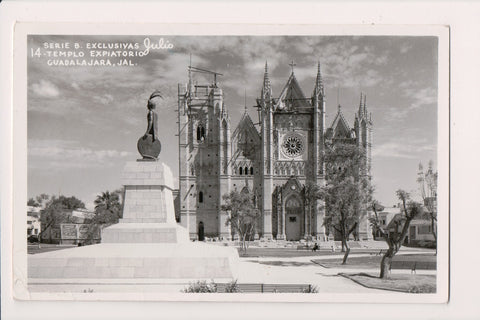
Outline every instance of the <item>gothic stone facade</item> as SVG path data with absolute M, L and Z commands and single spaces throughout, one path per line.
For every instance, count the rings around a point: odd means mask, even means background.
M 180 223 L 189 230 L 191 238 L 216 237 L 229 240 L 233 233 L 226 224 L 227 214 L 221 210 L 222 196 L 235 189 L 240 191 L 246 188 L 254 194 L 254 202 L 262 214 L 257 226 L 255 238 L 297 240 L 310 236 L 323 241 L 327 237 L 323 225 L 323 206 L 317 202 L 312 211 L 306 209 L 306 185 L 313 183 L 320 186 L 325 183 L 323 153 L 327 141 L 349 141 L 364 149 L 368 159 L 365 168 L 369 172 L 371 157 L 372 121 L 367 111 L 365 98 L 361 96 L 359 109 L 355 117 L 354 128 L 350 128 L 342 113 L 340 106 L 332 125 L 327 129 L 325 122 L 325 94 L 319 63 L 314 89 L 310 99 L 305 96 L 297 81 L 293 70 L 279 96 L 274 98 L 266 64 L 261 95 L 257 100 L 260 122 L 257 129 L 246 111 L 237 126 L 232 128 L 222 90 L 217 84 L 201 85 L 194 84 L 190 67 L 188 85 L 179 84 L 178 91 L 179 159 L 179 197 Z M 367 221 L 363 219 L 359 231 L 361 239 L 370 237 Z

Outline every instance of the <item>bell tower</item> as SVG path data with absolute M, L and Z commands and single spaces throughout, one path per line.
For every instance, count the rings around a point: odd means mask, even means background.
M 178 84 L 178 121 L 179 151 L 179 179 L 180 223 L 188 229 L 191 239 L 218 236 L 228 238 L 229 234 L 228 229 L 225 225 L 226 218 L 224 213 L 220 211 L 222 189 L 221 185 L 222 181 L 229 185 L 228 178 L 229 171 L 224 164 L 229 162 L 230 121 L 224 105 L 223 91 L 217 84 L 217 77 L 222 74 L 199 68 L 188 66 L 189 80 L 187 85 Z M 210 83 L 198 84 L 193 80 L 193 74 L 198 72 L 212 75 L 214 80 Z

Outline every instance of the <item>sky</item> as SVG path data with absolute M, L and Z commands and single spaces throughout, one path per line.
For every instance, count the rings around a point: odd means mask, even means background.
M 74 196 L 84 201 L 87 208 L 93 208 L 93 201 L 100 192 L 121 188 L 121 172 L 126 162 L 140 158 L 135 145 L 146 129 L 147 99 L 153 91 L 160 90 L 164 98 L 162 106 L 158 107 L 160 136 L 162 150 L 159 159 L 171 167 L 176 181 L 178 176 L 177 84 L 188 82 L 188 64 L 221 73 L 216 82 L 224 91 L 224 100 L 230 116 L 233 130 L 244 111 L 246 98 L 247 110 L 255 123 L 258 118 L 254 101 L 260 95 L 265 64 L 267 60 L 274 98 L 279 95 L 292 70 L 289 64 L 294 61 L 294 73 L 307 98 L 312 94 L 318 65 L 320 61 L 326 94 L 326 123 L 330 127 L 340 103 L 345 117 L 352 128 L 362 91 L 367 97 L 367 106 L 373 121 L 372 173 L 376 199 L 388 207 L 398 202 L 394 192 L 400 188 L 412 193 L 414 197 L 419 193 L 416 178 L 419 163 L 437 162 L 437 120 L 438 42 L 436 37 L 372 36 L 102 36 L 61 36 L 29 35 L 28 40 L 28 198 L 41 194 Z M 196 79 L 200 83 L 211 78 L 197 74 Z M 119 63 L 123 65 L 99 65 L 108 61 L 112 64 Z M 92 62 L 97 65 L 80 65 Z

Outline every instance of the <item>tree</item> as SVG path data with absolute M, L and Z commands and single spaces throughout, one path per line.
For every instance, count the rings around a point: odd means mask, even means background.
M 44 211 L 42 210 L 40 219 L 42 227 L 42 229 L 39 235 L 40 240 L 44 232 L 46 232 L 50 227 L 55 226 L 61 223 L 66 223 L 71 222 L 71 216 L 66 212 L 73 210 L 81 208 L 85 208 L 85 204 L 80 200 L 73 196 L 67 197 L 62 195 L 57 198 L 56 196 L 52 196 L 48 202 L 46 202 Z M 48 195 L 45 199 L 44 200 L 48 199 Z
M 328 147 L 325 154 L 326 170 L 326 185 L 320 188 L 320 197 L 325 201 L 326 211 L 323 225 L 331 227 L 340 235 L 342 243 L 342 252 L 345 252 L 342 264 L 346 264 L 350 249 L 348 245 L 349 236 L 358 229 L 359 221 L 366 212 L 372 191 L 370 185 L 370 181 L 365 169 L 366 160 L 365 153 L 361 151 L 358 147 L 352 144 L 342 143 L 338 143 Z
M 121 195 L 123 194 L 123 190 L 116 190 L 112 192 L 108 191 L 103 192 L 97 196 L 94 202 L 95 206 L 95 214 L 89 225 L 87 233 L 87 242 L 92 242 L 99 231 L 99 227 L 100 228 L 106 227 L 118 223 L 120 218 L 122 214 Z
M 45 205 L 46 203 L 50 198 L 47 194 L 42 193 L 34 198 L 29 198 L 27 202 L 27 204 L 28 206 L 41 207 Z
M 36 199 L 30 198 L 29 198 L 27 202 L 27 206 L 40 207 L 40 204 L 39 203 L 34 200 Z
M 316 184 L 312 182 L 308 182 L 305 186 L 304 190 L 305 200 L 305 205 L 307 214 L 308 228 L 305 232 L 307 236 L 307 246 L 310 238 L 312 234 L 312 229 L 311 231 L 312 225 L 314 208 L 315 208 L 317 204 L 317 200 L 320 199 L 320 187 Z
M 232 229 L 238 234 L 241 242 L 240 249 L 246 252 L 247 248 L 247 244 L 246 241 L 249 236 L 253 234 L 259 217 L 259 210 L 254 206 L 253 195 L 248 190 L 244 189 L 241 193 L 236 190 L 232 191 L 222 197 L 225 202 L 220 209 L 229 212 L 229 216 L 226 222 L 226 226 L 231 225 Z
M 380 269 L 380 278 L 384 279 L 388 278 L 389 272 L 393 258 L 400 249 L 408 232 L 411 221 L 418 215 L 422 214 L 422 207 L 420 203 L 410 200 L 410 194 L 402 190 L 397 190 L 397 196 L 401 202 L 401 208 L 402 212 L 393 218 L 388 227 L 388 230 L 384 230 L 380 225 L 377 212 L 380 205 L 376 201 L 372 201 L 372 205 L 371 207 L 374 213 L 374 217 L 370 218 L 370 222 L 374 230 L 378 231 L 388 244 L 388 249 L 382 258 Z
M 425 215 L 430 219 L 431 225 L 431 231 L 435 241 L 435 246 L 437 242 L 436 222 L 437 224 L 437 189 L 438 171 L 433 172 L 433 162 L 429 160 L 428 168 L 424 173 L 423 166 L 420 162 L 419 166 L 419 170 L 417 180 L 419 184 L 420 191 L 423 202 Z
M 122 208 L 120 198 L 121 193 L 122 195 L 122 190 L 117 190 L 113 192 L 106 191 L 97 196 L 96 200 L 94 201 L 95 207 L 95 222 L 99 224 L 109 225 L 113 224 L 118 223 L 120 217 L 122 213 Z

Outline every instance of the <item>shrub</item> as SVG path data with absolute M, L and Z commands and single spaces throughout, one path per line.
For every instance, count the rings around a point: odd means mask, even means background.
M 415 247 L 426 248 L 435 249 L 436 247 L 436 243 L 435 241 L 425 240 L 420 240 L 416 241 L 412 241 L 409 245 L 408 243 L 408 247 Z
M 422 285 L 415 285 L 411 286 L 408 290 L 409 293 L 435 293 L 436 291 L 436 287 L 428 284 L 424 284 Z
M 225 292 L 228 293 L 237 293 L 242 292 L 239 287 L 237 280 L 235 280 L 229 283 L 225 286 Z
M 207 281 L 196 281 L 198 282 L 190 283 L 189 286 L 183 289 L 182 292 L 187 293 L 213 293 L 217 292 L 217 286 L 213 281 L 210 283 L 205 282 Z
M 313 285 L 309 285 L 309 287 L 302 290 L 302 293 L 318 293 L 318 289 L 317 286 Z

